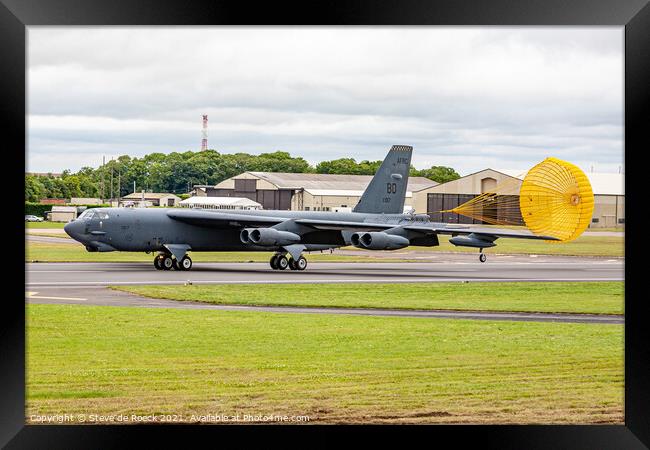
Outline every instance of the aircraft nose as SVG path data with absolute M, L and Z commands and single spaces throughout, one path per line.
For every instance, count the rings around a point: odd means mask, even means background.
M 79 221 L 74 221 L 67 223 L 64 227 L 64 231 L 72 238 L 76 240 L 80 240 L 81 230 L 83 226 Z

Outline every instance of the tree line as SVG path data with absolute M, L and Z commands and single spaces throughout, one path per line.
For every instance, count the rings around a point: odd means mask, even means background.
M 66 169 L 60 176 L 25 174 L 25 201 L 36 202 L 44 198 L 98 197 L 106 199 L 125 196 L 135 191 L 182 193 L 188 192 L 197 184 L 214 185 L 226 179 L 247 171 L 305 173 L 340 174 L 373 175 L 381 164 L 382 160 L 372 161 L 365 160 L 358 162 L 352 157 L 320 162 L 314 167 L 301 157 L 293 157 L 287 152 L 279 151 L 257 155 L 244 153 L 222 154 L 214 150 L 200 152 L 152 153 L 137 159 L 124 155 L 109 161 L 97 168 L 85 167 L 74 173 Z M 418 170 L 411 166 L 410 176 L 422 176 L 441 183 L 459 178 L 459 174 L 452 168 L 441 166 L 433 166 L 427 169 Z

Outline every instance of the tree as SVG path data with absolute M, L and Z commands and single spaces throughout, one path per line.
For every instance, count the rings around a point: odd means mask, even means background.
M 460 175 L 452 168 L 444 166 L 432 166 L 428 169 L 419 170 L 415 176 L 421 176 L 430 179 L 439 183 L 443 183 L 454 180 L 460 178 Z
M 46 190 L 43 184 L 40 182 L 39 177 L 31 175 L 26 175 L 25 180 L 25 202 L 38 202 L 46 196 Z
M 373 175 L 383 162 L 366 160 L 358 162 L 353 158 L 342 158 L 322 162 L 313 167 L 301 157 L 292 157 L 287 151 L 277 151 L 253 155 L 244 152 L 223 154 L 213 150 L 199 152 L 189 151 L 165 154 L 160 152 L 151 153 L 139 158 L 122 155 L 105 163 L 96 169 L 83 167 L 75 173 L 65 169 L 61 177 L 25 175 L 25 198 L 35 202 L 43 198 L 96 197 L 101 195 L 106 199 L 112 191 L 114 197 L 126 195 L 132 191 L 134 181 L 137 191 L 143 190 L 182 193 L 196 184 L 206 184 L 213 185 L 247 171 L 338 174 Z M 434 166 L 428 169 L 418 170 L 411 166 L 410 176 L 424 176 L 440 183 L 459 178 L 458 174 L 450 167 Z M 113 181 L 111 190 L 111 177 Z

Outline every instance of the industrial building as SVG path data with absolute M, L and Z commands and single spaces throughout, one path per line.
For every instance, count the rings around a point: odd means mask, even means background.
M 180 203 L 181 199 L 176 195 L 168 193 L 136 193 L 134 192 L 121 198 L 120 206 L 138 206 L 147 207 L 152 206 L 175 207 Z
M 264 209 L 317 211 L 342 211 L 351 210 L 358 202 L 363 192 L 372 179 L 372 175 L 350 175 L 299 173 L 246 172 L 225 180 L 215 186 L 205 185 L 194 185 L 194 195 L 209 197 L 241 197 L 253 200 L 261 204 Z M 413 200 L 418 192 L 439 184 L 424 177 L 410 177 L 408 182 L 405 206 L 409 208 L 413 206 Z
M 78 212 L 78 208 L 74 206 L 53 206 L 51 211 L 47 211 L 45 215 L 46 220 L 53 222 L 63 222 L 67 223 L 77 218 Z
M 194 185 L 194 195 L 201 197 L 238 197 L 251 199 L 262 205 L 263 209 L 330 211 L 349 211 L 356 205 L 372 177 L 368 175 L 346 175 L 299 173 L 246 172 L 225 180 L 215 186 L 207 185 Z M 409 177 L 405 205 L 405 209 L 412 209 L 417 213 L 428 213 L 433 221 L 449 223 L 478 224 L 479 220 L 440 211 L 451 209 L 483 193 L 492 191 L 497 186 L 507 185 L 511 195 L 517 196 L 525 173 L 507 170 L 496 170 L 488 168 L 442 184 L 423 177 Z M 595 198 L 594 213 L 590 227 L 595 228 L 623 226 L 625 217 L 624 174 L 586 173 L 591 183 Z
M 202 196 L 200 197 L 194 196 L 180 202 L 180 207 L 210 209 L 222 209 L 245 210 L 257 210 L 262 209 L 262 205 L 248 198 L 232 197 L 212 197 Z

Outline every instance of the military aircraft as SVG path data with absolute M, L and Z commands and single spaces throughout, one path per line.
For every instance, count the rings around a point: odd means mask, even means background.
M 308 266 L 303 252 L 326 250 L 350 245 L 366 250 L 397 250 L 413 245 L 424 246 L 439 246 L 439 234 L 454 236 L 449 241 L 454 245 L 480 249 L 480 262 L 485 262 L 484 248 L 494 247 L 497 238 L 515 238 L 549 240 L 558 240 L 549 236 L 538 236 L 526 231 L 522 231 L 430 222 L 428 214 L 403 213 L 412 152 L 412 147 L 394 144 L 352 212 L 291 211 L 279 210 L 215 210 L 175 208 L 102 208 L 88 209 L 64 227 L 66 233 L 84 245 L 89 252 L 125 251 L 155 253 L 154 266 L 160 270 L 190 270 L 193 263 L 187 252 L 214 251 L 273 251 L 269 266 L 276 270 L 303 270 Z

